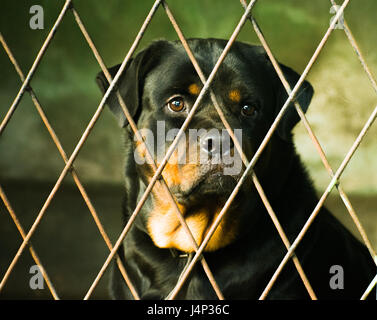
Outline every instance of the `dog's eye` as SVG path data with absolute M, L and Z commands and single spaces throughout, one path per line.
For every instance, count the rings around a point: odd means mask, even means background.
M 167 104 L 169 109 L 174 112 L 182 112 L 185 108 L 185 106 L 184 101 L 182 97 L 173 97 Z
M 256 116 L 258 111 L 257 110 L 254 106 L 250 105 L 244 105 L 241 110 L 242 115 L 246 116 L 247 117 L 254 117 Z

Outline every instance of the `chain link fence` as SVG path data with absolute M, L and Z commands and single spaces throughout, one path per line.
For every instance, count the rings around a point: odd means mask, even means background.
M 167 1 L 157 0 L 153 4 L 135 39 L 125 57 L 116 75 L 112 78 L 100 53 L 94 43 L 86 26 L 72 0 L 66 0 L 63 5 L 55 22 L 27 73 L 23 73 L 12 50 L 0 30 L 0 42 L 15 70 L 14 75 L 19 77 L 21 86 L 11 105 L 1 120 L 0 129 L 0 140 L 12 120 L 15 112 L 25 95 L 30 95 L 33 103 L 65 165 L 43 204 L 30 228 L 26 229 L 22 226 L 0 181 L 0 196 L 22 239 L 22 243 L 16 253 L 8 252 L 13 257 L 11 263 L 1 275 L 0 292 L 7 285 L 7 281 L 24 251 L 28 248 L 36 264 L 42 272 L 44 280 L 53 298 L 59 300 L 59 290 L 48 275 L 48 267 L 45 267 L 31 241 L 53 200 L 67 175 L 71 175 L 97 227 L 109 253 L 98 273 L 83 298 L 89 300 L 111 262 L 114 258 L 124 280 L 136 300 L 140 297 L 117 252 L 155 184 L 160 184 L 166 191 L 183 228 L 191 240 L 195 252 L 167 299 L 175 299 L 196 264 L 200 263 L 218 298 L 225 299 L 203 254 L 204 250 L 226 213 L 246 178 L 251 175 L 253 183 L 287 250 L 287 252 L 259 298 L 264 300 L 287 263 L 291 259 L 311 298 L 318 299 L 294 252 L 316 217 L 332 190 L 336 188 L 344 205 L 347 210 L 371 256 L 377 264 L 377 255 L 349 198 L 342 187 L 341 178 L 343 173 L 377 116 L 377 105 L 371 107 L 371 113 L 365 121 L 362 129 L 338 168 L 333 168 L 330 164 L 323 148 L 295 97 L 297 92 L 314 65 L 325 45 L 330 39 L 335 28 L 342 28 L 360 62 L 360 66 L 368 77 L 371 86 L 377 95 L 377 83 L 343 15 L 344 11 L 351 1 L 346 0 L 339 6 L 332 0 L 328 1 L 334 10 L 331 21 L 295 86 L 291 87 L 285 77 L 266 39 L 253 14 L 253 9 L 257 1 L 252 0 L 248 3 L 242 0 L 240 4 L 244 10 L 223 51 L 210 74 L 206 78 L 190 48 L 182 30 L 169 6 Z M 162 8 L 174 29 L 203 85 L 193 106 L 174 140 L 159 165 L 156 164 L 151 153 L 146 149 L 154 174 L 149 184 L 127 223 L 115 242 L 111 241 L 90 197 L 75 168 L 75 161 L 100 117 L 111 92 L 117 89 L 116 85 L 127 64 L 133 56 L 154 16 L 159 8 Z M 232 139 L 246 169 L 200 245 L 196 242 L 175 199 L 161 175 L 176 147 L 180 138 L 185 132 L 203 98 L 208 92 L 214 107 Z M 31 85 L 31 81 L 37 74 L 37 70 L 48 52 L 49 46 L 54 40 L 54 36 L 68 15 L 73 15 L 76 24 L 109 83 L 108 88 L 72 153 L 67 153 L 46 114 L 36 92 Z M 252 28 L 264 49 L 284 87 L 289 96 L 274 121 L 252 159 L 248 159 L 221 109 L 214 93 L 211 89 L 211 84 L 217 72 L 237 37 L 243 28 Z M 328 185 L 306 223 L 294 241 L 289 241 L 253 169 L 287 109 L 292 102 L 330 178 Z M 117 98 L 136 138 L 141 145 L 145 143 L 121 95 L 117 91 Z M 376 285 L 377 274 L 360 298 L 365 299 Z

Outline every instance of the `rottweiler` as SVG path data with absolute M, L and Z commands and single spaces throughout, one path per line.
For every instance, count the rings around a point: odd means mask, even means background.
M 237 150 L 229 137 L 208 93 L 203 96 L 194 116 L 163 171 L 162 175 L 198 245 L 200 244 L 245 170 L 245 166 L 237 164 Z M 123 98 L 149 149 L 158 165 L 174 139 L 167 133 L 177 132 L 184 122 L 202 89 L 202 83 L 180 42 L 156 40 L 129 62 L 115 87 Z M 223 294 L 226 299 L 257 299 L 260 295 L 286 253 L 286 249 L 250 177 L 247 178 L 206 247 L 204 256 Z M 286 92 L 262 47 L 235 41 L 210 85 L 218 104 L 232 129 L 238 130 L 244 154 L 251 159 L 287 98 Z M 175 209 L 158 180 L 118 252 L 141 299 L 165 299 L 174 287 L 189 258 L 195 250 L 192 242 L 181 225 Z M 298 246 L 295 252 L 318 299 L 359 299 L 376 273 L 376 266 L 366 247 L 357 240 L 324 206 Z M 288 109 L 253 169 L 290 242 L 294 241 L 318 202 L 313 184 L 295 149 L 291 131 L 300 119 L 292 103 Z M 127 222 L 154 173 L 146 158 L 145 145 L 137 142 L 113 90 L 106 102 L 125 132 L 125 193 L 123 205 L 123 219 Z M 309 299 L 309 295 L 291 259 L 281 273 L 268 295 L 267 299 Z M 188 43 L 204 74 L 208 77 L 226 44 L 224 39 L 189 39 Z M 178 295 L 177 299 L 217 299 L 216 295 L 199 262 L 193 270 Z M 111 281 L 112 298 L 131 299 L 131 295 L 118 270 L 114 268 Z M 314 91 L 309 82 L 304 81 L 295 98 L 306 113 Z M 297 82 L 300 74 L 281 64 L 281 68 L 292 88 Z M 108 82 L 101 71 L 96 80 L 103 93 L 109 88 Z M 108 69 L 113 78 L 121 65 Z M 224 161 L 226 153 L 233 163 Z M 165 138 L 164 143 L 159 145 L 157 139 Z

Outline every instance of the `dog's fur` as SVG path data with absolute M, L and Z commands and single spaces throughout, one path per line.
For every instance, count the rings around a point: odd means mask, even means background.
M 251 180 L 246 179 L 204 254 L 218 284 L 226 299 L 255 299 L 259 297 L 285 254 L 286 250 Z M 134 58 L 127 66 L 117 86 L 139 129 L 148 128 L 155 133 L 157 121 L 165 121 L 166 129 L 180 128 L 202 87 L 200 80 L 180 43 L 160 40 L 153 43 Z M 287 98 L 287 94 L 262 48 L 258 46 L 235 42 L 215 77 L 211 87 L 221 108 L 232 128 L 242 128 L 243 149 L 249 161 L 258 148 L 268 129 Z M 124 242 L 119 253 L 134 284 L 142 299 L 164 299 L 173 288 L 187 260 L 179 257 L 182 251 L 191 252 L 195 250 L 180 226 L 175 212 L 158 180 Z M 296 254 L 316 294 L 319 299 L 359 299 L 376 273 L 376 267 L 367 249 L 323 207 L 296 250 Z M 255 167 L 255 172 L 290 242 L 294 240 L 318 202 L 312 183 L 294 148 L 291 131 L 300 118 L 291 104 Z M 167 165 L 162 174 L 183 213 L 196 241 L 200 244 L 210 224 L 221 209 L 241 175 L 227 176 L 221 174 L 224 165 L 178 164 L 173 162 Z M 135 164 L 135 153 L 144 153 L 135 141 L 114 91 L 106 101 L 126 132 L 125 194 L 123 206 L 124 224 L 128 221 L 153 174 L 149 166 Z M 305 299 L 309 296 L 291 259 L 285 267 L 268 295 L 268 299 Z M 226 44 L 225 40 L 209 39 L 189 39 L 189 44 L 204 73 L 208 76 Z M 216 296 L 199 262 L 178 295 L 178 299 L 215 299 Z M 188 128 L 223 129 L 223 125 L 207 93 Z M 132 298 L 130 291 L 115 267 L 112 279 L 112 291 L 115 298 Z M 334 265 L 342 266 L 344 273 L 344 289 L 330 288 L 330 268 Z M 306 80 L 295 97 L 306 112 L 313 94 L 312 87 Z M 182 97 L 186 108 L 181 112 L 174 112 L 168 108 L 168 100 L 175 95 Z M 280 65 L 292 88 L 300 76 L 288 67 Z M 101 72 L 96 79 L 103 92 L 107 90 L 109 84 Z M 241 110 L 245 104 L 256 109 L 249 115 L 242 115 Z M 113 77 L 119 69 L 119 65 L 108 69 Z

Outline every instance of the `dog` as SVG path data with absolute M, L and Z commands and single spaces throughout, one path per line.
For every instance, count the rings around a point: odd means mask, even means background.
M 156 40 L 127 64 L 107 102 L 125 132 L 125 193 L 123 205 L 124 224 L 128 221 L 154 173 L 149 162 L 144 161 L 146 152 L 145 146 L 136 140 L 116 95 L 118 89 L 138 129 L 145 129 L 154 136 L 150 139 L 143 135 L 157 165 L 162 162 L 157 153 L 165 154 L 173 139 L 156 149 L 156 144 L 162 124 L 165 130 L 180 129 L 203 87 L 202 83 L 180 42 Z M 224 126 L 213 104 L 209 93 L 203 96 L 184 136 L 188 139 L 180 139 L 162 175 L 198 245 L 202 242 L 212 222 L 218 215 L 245 170 L 244 164 L 231 174 L 223 173 L 232 166 L 221 160 L 224 153 L 235 157 L 237 151 L 232 140 L 226 145 L 226 134 L 213 134 L 212 128 L 224 133 Z M 249 175 L 245 180 L 220 224 L 204 250 L 204 256 L 225 299 L 255 299 L 259 297 L 287 251 Z M 118 252 L 141 299 L 165 299 L 171 292 L 195 247 L 183 227 L 162 183 L 157 181 Z M 235 41 L 210 85 L 218 104 L 232 129 L 241 131 L 242 149 L 248 160 L 252 158 L 287 98 L 287 94 L 262 47 Z M 366 247 L 357 240 L 324 206 L 298 246 L 295 253 L 318 299 L 359 299 L 376 274 L 376 266 Z M 290 243 L 294 241 L 318 202 L 317 196 L 311 180 L 295 149 L 291 131 L 300 119 L 291 103 L 253 169 Z M 309 299 L 309 295 L 293 263 L 290 259 L 268 294 L 266 299 Z M 208 77 L 227 42 L 219 39 L 189 39 L 188 43 L 204 74 Z M 178 294 L 176 299 L 217 299 L 216 295 L 199 262 Z M 111 277 L 112 297 L 116 299 L 132 299 L 132 295 L 116 266 Z M 295 98 L 305 113 L 315 92 L 308 81 L 304 81 Z M 279 64 L 292 89 L 300 76 L 286 65 Z M 206 161 L 178 161 L 200 150 L 209 157 Z M 104 94 L 110 85 L 101 71 L 95 79 Z M 204 131 L 192 140 L 186 132 L 190 130 Z M 108 69 L 113 78 L 121 65 Z M 187 151 L 185 156 L 179 156 L 177 149 Z

